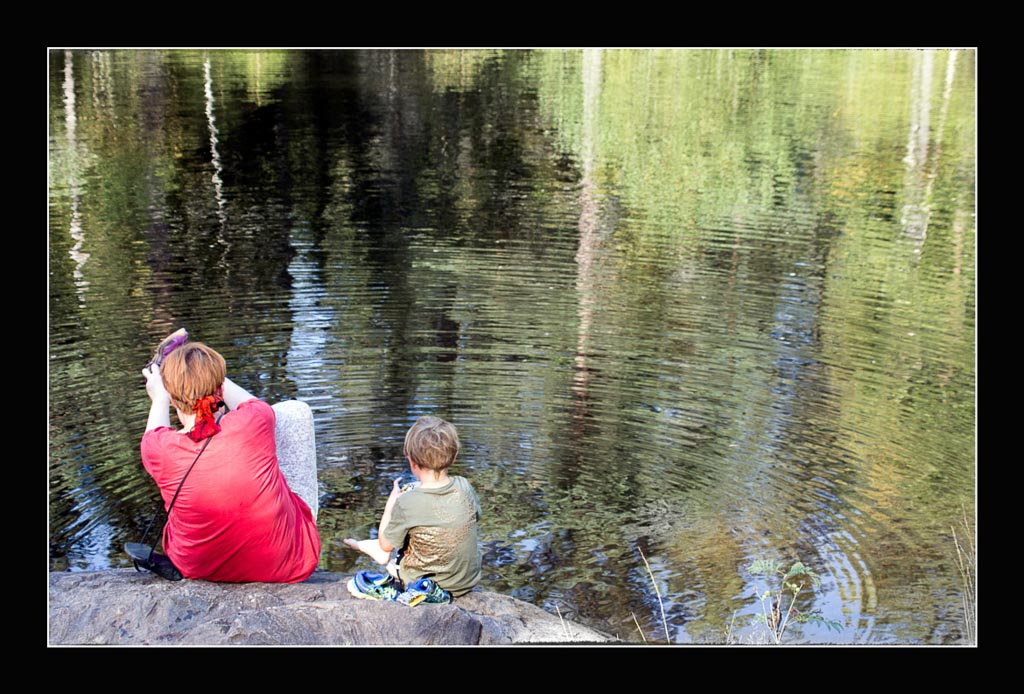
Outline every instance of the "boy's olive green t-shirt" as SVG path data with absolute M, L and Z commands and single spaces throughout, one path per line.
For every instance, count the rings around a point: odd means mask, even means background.
M 400 495 L 395 503 L 390 520 L 383 534 L 385 540 L 395 547 L 405 548 L 399 564 L 399 576 L 406 585 L 423 576 L 429 576 L 455 597 L 465 594 L 480 581 L 482 559 L 479 545 L 478 526 L 481 510 L 476 493 L 469 481 L 459 476 L 451 476 L 448 484 L 437 488 L 415 488 Z

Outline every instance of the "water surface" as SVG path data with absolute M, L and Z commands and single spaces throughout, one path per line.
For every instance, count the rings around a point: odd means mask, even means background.
M 441 415 L 458 425 L 464 449 L 455 471 L 472 479 L 483 503 L 484 585 L 628 640 L 691 643 L 752 642 L 764 635 L 749 623 L 765 585 L 748 571 L 755 559 L 801 560 L 823 581 L 800 605 L 842 625 L 842 631 L 797 624 L 785 636 L 792 643 L 951 644 L 963 639 L 962 588 L 952 533 L 975 513 L 975 68 L 973 51 L 56 51 L 50 54 L 49 395 L 50 570 L 128 567 L 122 544 L 139 538 L 160 499 L 137 456 L 149 404 L 139 372 L 156 342 L 179 325 L 225 354 L 232 378 L 267 401 L 302 398 L 315 412 L 321 496 L 322 568 L 346 573 L 372 566 L 341 543 L 375 528 L 392 476 L 403 471 L 403 432 L 421 414 Z

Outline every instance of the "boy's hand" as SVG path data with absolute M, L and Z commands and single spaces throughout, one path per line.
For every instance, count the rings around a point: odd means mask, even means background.
M 414 483 L 402 485 L 402 477 L 398 477 L 393 480 L 393 485 L 386 503 L 386 508 L 390 508 L 398 497 L 405 492 L 410 491 L 413 487 Z
M 395 480 L 392 491 L 393 494 L 396 487 L 401 494 L 412 490 L 418 486 L 419 482 L 418 480 L 409 481 L 405 481 L 406 478 L 400 477 Z

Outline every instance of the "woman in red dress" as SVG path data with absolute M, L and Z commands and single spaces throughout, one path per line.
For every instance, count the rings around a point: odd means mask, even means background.
M 175 499 L 163 532 L 163 549 L 185 578 L 224 582 L 298 582 L 306 579 L 316 568 L 321 544 L 312 510 L 289 486 L 279 466 L 275 447 L 275 410 L 227 378 L 225 361 L 219 353 L 202 343 L 188 341 L 163 358 L 161 364 L 152 363 L 143 370 L 151 407 L 141 446 L 143 464 L 160 488 L 165 508 Z M 171 427 L 169 409 L 174 407 L 181 430 Z

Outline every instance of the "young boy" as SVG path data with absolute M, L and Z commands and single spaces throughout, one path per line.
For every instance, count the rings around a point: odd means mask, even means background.
M 466 593 L 478 583 L 481 575 L 481 561 L 477 525 L 481 512 L 479 501 L 471 484 L 463 477 L 448 474 L 448 469 L 456 459 L 460 446 L 457 431 L 453 425 L 437 417 L 423 416 L 407 431 L 403 451 L 417 482 L 402 488 L 399 478 L 395 480 L 380 521 L 377 538 L 364 540 L 345 539 L 345 544 L 367 554 L 380 564 L 387 565 L 387 574 L 360 571 L 348 583 L 349 592 L 359 598 L 398 601 L 413 607 L 421 602 L 444 604 Z

